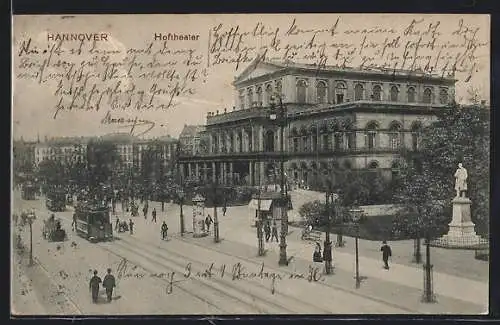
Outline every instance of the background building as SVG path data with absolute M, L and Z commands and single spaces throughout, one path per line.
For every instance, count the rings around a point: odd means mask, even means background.
M 287 161 L 285 166 L 288 179 L 310 185 L 330 180 L 335 184 L 344 171 L 378 170 L 387 178 L 398 172 L 401 165 L 400 154 L 403 149 L 414 150 L 418 149 L 420 129 L 434 120 L 436 111 L 443 108 L 454 100 L 454 78 L 397 70 L 361 70 L 326 67 L 319 70 L 316 66 L 300 64 L 282 64 L 256 60 L 235 79 L 234 84 L 236 94 L 237 108 L 229 112 L 208 114 L 205 133 L 208 138 L 208 151 L 193 156 L 182 153 L 180 172 L 186 177 L 194 177 L 201 180 L 216 177 L 224 183 L 243 183 L 251 185 L 276 182 L 281 154 L 279 125 L 270 119 L 271 113 L 270 107 L 273 95 L 280 94 L 287 110 L 284 148 Z
M 80 137 L 64 137 L 60 138 L 56 138 L 46 139 L 46 141 L 37 143 L 35 149 L 34 163 L 37 167 L 43 160 L 56 160 L 64 165 L 73 162 L 83 162 L 86 160 L 87 152 L 87 143 L 90 138 Z

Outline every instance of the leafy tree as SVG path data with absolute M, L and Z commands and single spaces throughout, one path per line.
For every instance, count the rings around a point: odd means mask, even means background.
M 472 200 L 471 211 L 471 216 L 476 225 L 476 230 L 479 234 L 487 236 L 489 232 L 489 187 L 490 177 L 489 173 L 490 147 L 489 109 L 478 105 L 462 107 L 455 105 L 444 111 L 440 115 L 438 121 L 424 130 L 422 141 L 421 160 L 428 165 L 428 176 L 436 182 L 443 183 L 444 191 L 439 199 L 450 201 L 455 195 L 454 185 L 455 181 L 453 175 L 460 161 L 468 171 L 468 187 L 467 196 Z
M 417 240 L 421 238 L 431 239 L 444 234 L 451 219 L 451 201 L 455 194 L 453 176 L 459 162 L 463 162 L 464 166 L 468 169 L 468 196 L 472 201 L 471 211 L 473 220 L 476 224 L 476 231 L 483 235 L 488 233 L 489 203 L 489 143 L 489 111 L 481 106 L 473 106 L 463 107 L 452 105 L 439 114 L 438 120 L 423 130 L 420 144 L 419 153 L 406 153 L 405 157 L 409 163 L 397 188 L 394 195 L 395 200 L 403 206 L 401 213 L 394 221 L 393 231 L 411 236 Z M 419 242 L 415 247 L 420 247 Z
M 402 208 L 394 219 L 393 224 L 393 231 L 397 237 L 401 233 L 416 240 L 414 256 L 417 258 L 418 263 L 420 259 L 420 239 L 425 238 L 429 240 L 443 235 L 446 231 L 450 213 L 449 208 L 446 207 L 447 202 L 439 199 L 446 192 L 443 184 L 434 181 L 423 172 L 418 173 L 413 170 L 408 170 L 408 174 L 406 174 L 395 194 L 396 202 L 401 204 Z
M 389 203 L 391 195 L 390 183 L 385 181 L 378 172 L 358 172 L 348 171 L 344 174 L 342 182 L 339 183 L 339 191 L 342 193 L 341 198 L 343 202 L 343 205 L 350 206 L 378 204 Z

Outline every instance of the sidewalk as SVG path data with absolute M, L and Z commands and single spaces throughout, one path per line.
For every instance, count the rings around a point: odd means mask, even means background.
M 455 298 L 443 296 L 437 296 L 438 304 L 426 304 L 420 302 L 422 294 L 421 288 L 414 288 L 398 283 L 393 282 L 389 275 L 385 279 L 375 278 L 369 276 L 363 280 L 359 289 L 355 289 L 355 280 L 352 272 L 336 266 L 333 275 L 322 277 L 326 280 L 321 284 L 332 289 L 333 298 L 339 294 L 352 294 L 386 305 L 390 308 L 396 308 L 402 310 L 398 313 L 450 314 L 480 314 L 488 311 L 485 307 Z M 278 267 L 279 251 L 278 244 L 266 245 L 268 250 L 265 257 L 256 257 L 256 247 L 247 245 L 224 238 L 220 243 L 214 244 L 212 238 L 197 239 L 186 237 L 185 241 L 206 249 L 210 249 L 237 256 L 255 263 L 264 263 L 266 268 L 289 273 L 308 269 L 311 265 L 323 268 L 323 263 L 313 263 L 306 259 L 295 256 L 287 267 Z M 307 299 L 315 300 L 314 295 Z M 362 276 L 366 276 L 366 273 L 362 272 Z M 309 292 L 316 296 L 316 292 Z
M 449 275 L 434 271 L 434 290 L 438 300 L 438 304 L 420 304 L 423 284 L 423 269 L 393 263 L 389 271 L 382 268 L 382 262 L 378 259 L 361 256 L 359 260 L 360 264 L 360 274 L 366 278 L 363 282 L 361 292 L 374 299 L 381 299 L 386 303 L 403 307 L 414 312 L 433 313 L 466 313 L 476 314 L 486 312 L 488 304 L 488 284 Z M 169 236 L 197 245 L 202 249 L 220 249 L 222 253 L 228 253 L 244 259 L 250 259 L 257 263 L 261 258 L 256 257 L 257 242 L 256 235 L 256 229 L 247 224 L 248 219 L 235 217 L 230 207 L 227 216 L 219 218 L 220 222 L 220 236 L 223 241 L 214 245 L 212 236 L 199 239 L 195 239 L 188 233 L 181 239 L 178 230 L 178 206 L 171 205 L 166 207 L 169 217 Z M 349 252 L 341 252 L 334 248 L 335 275 L 328 279 L 328 283 L 347 290 L 354 290 L 354 254 Z M 307 269 L 311 262 L 314 243 L 301 241 L 290 234 L 288 241 L 288 257 L 294 256 L 288 269 Z M 143 217 L 135 218 L 137 225 L 138 233 L 133 235 L 144 240 L 153 241 L 159 240 L 159 229 L 162 221 L 158 212 L 158 224 L 153 224 L 149 215 L 147 222 Z M 266 258 L 266 265 L 277 267 L 279 248 L 278 243 L 266 243 L 265 247 L 269 250 Z M 191 219 L 186 212 L 192 209 L 184 209 L 185 217 L 186 231 L 191 231 L 192 225 Z M 150 202 L 150 210 L 155 204 Z M 203 254 L 200 250 L 196 254 Z
M 434 271 L 433 274 L 435 293 L 442 296 L 459 299 L 484 306 L 488 306 L 488 284 L 441 273 Z M 370 279 L 374 278 L 387 281 L 421 290 L 423 286 L 423 273 L 422 269 L 392 263 L 389 271 L 383 269 L 382 261 L 371 258 L 360 256 L 359 259 L 361 274 L 368 277 Z M 289 256 L 301 257 L 305 260 L 312 260 L 312 253 L 314 250 L 314 243 L 309 243 L 305 247 L 303 242 L 297 242 L 288 238 L 287 242 L 288 246 L 287 249 Z M 354 274 L 354 253 L 340 252 L 335 248 L 333 251 L 333 257 L 336 267 Z M 256 246 L 257 241 L 255 233 L 246 231 L 232 231 L 224 233 L 224 238 L 252 246 Z M 279 247 L 277 243 L 267 246 L 272 248 L 279 253 Z M 462 294 L 467 291 L 466 295 Z

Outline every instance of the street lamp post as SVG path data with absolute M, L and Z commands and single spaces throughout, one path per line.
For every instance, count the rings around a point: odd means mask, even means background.
M 331 209 L 333 208 L 335 199 L 337 198 L 336 194 L 332 193 L 330 188 L 328 188 L 326 193 L 327 227 L 325 231 L 324 253 L 325 269 L 326 274 L 333 274 L 332 261 L 332 243 L 330 239 L 331 223 Z M 331 205 L 330 207 L 329 201 L 330 199 Z
M 426 249 L 426 262 L 423 266 L 424 272 L 424 291 L 422 299 L 423 302 L 428 303 L 432 303 L 436 302 L 435 296 L 433 292 L 432 276 L 432 272 L 433 266 L 431 263 L 430 256 L 430 240 L 428 237 L 425 239 Z
M 359 272 L 359 248 L 358 244 L 359 234 L 359 224 L 363 210 L 359 209 L 351 209 L 350 211 L 352 215 L 352 220 L 356 228 L 355 245 L 355 285 L 356 289 L 360 289 L 361 280 Z
M 259 187 L 258 198 L 257 217 L 257 227 L 258 247 L 258 256 L 264 256 L 265 253 L 264 242 L 263 226 L 264 226 L 260 209 L 261 209 L 261 193 L 260 184 Z
M 219 235 L 219 224 L 217 210 L 217 194 L 218 180 L 217 175 L 214 180 L 214 198 L 213 202 L 214 206 L 214 241 L 215 243 L 219 243 L 220 242 Z
M 179 198 L 180 210 L 180 226 L 181 236 L 184 236 L 185 229 L 184 222 L 183 208 L 184 198 L 184 193 L 183 189 L 180 189 L 178 194 Z
M 287 213 L 288 205 L 288 198 L 285 197 L 285 189 L 284 191 L 285 184 L 284 163 L 285 159 L 284 144 L 284 130 L 286 122 L 286 108 L 283 104 L 281 95 L 278 96 L 279 104 L 279 110 L 277 115 L 275 112 L 274 96 L 270 99 L 272 100 L 270 104 L 271 108 L 270 120 L 277 120 L 280 127 L 280 151 L 281 155 L 280 164 L 281 181 L 280 179 L 281 213 L 281 225 L 280 248 L 280 252 L 279 265 L 282 266 L 288 265 L 288 262 L 286 248 L 287 247 L 286 240 L 288 224 L 288 217 Z
M 29 225 L 30 235 L 30 260 L 29 265 L 33 265 L 33 238 L 32 225 L 37 216 L 35 214 L 32 210 L 27 216 L 27 220 Z

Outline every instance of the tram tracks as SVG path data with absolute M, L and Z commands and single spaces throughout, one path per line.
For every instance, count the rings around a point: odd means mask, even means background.
M 316 303 L 311 303 L 297 298 L 292 294 L 285 292 L 287 288 L 285 283 L 280 284 L 281 280 L 277 277 L 283 277 L 286 275 L 280 270 L 271 270 L 260 265 L 253 265 L 249 273 L 254 275 L 247 278 L 236 279 L 232 278 L 239 273 L 232 268 L 239 265 L 244 274 L 246 272 L 245 267 L 238 263 L 238 259 L 231 256 L 229 261 L 223 262 L 220 258 L 215 260 L 221 264 L 215 266 L 209 281 L 214 281 L 222 286 L 223 291 L 233 292 L 239 296 L 243 294 L 264 303 L 259 309 L 264 311 L 271 306 L 276 309 L 268 311 L 268 313 L 299 313 L 304 314 L 319 313 L 323 314 L 332 313 L 328 307 L 320 306 Z M 211 266 L 197 260 L 178 253 L 166 243 L 162 242 L 159 245 L 154 243 L 134 238 L 133 240 L 127 238 L 116 242 L 128 242 L 128 244 L 146 250 L 156 249 L 155 257 L 168 259 L 183 267 L 185 272 L 186 265 L 191 265 L 193 277 L 199 272 L 202 279 L 207 273 L 207 269 Z M 225 267 L 225 275 L 224 280 L 220 275 L 219 269 L 223 264 Z M 262 277 L 258 277 L 259 270 L 262 270 Z M 177 242 L 183 246 L 187 243 Z M 308 281 L 305 279 L 295 280 L 298 281 Z M 247 296 L 242 299 L 244 299 L 248 302 Z M 312 289 L 309 284 L 307 289 Z
M 294 311 L 281 304 L 257 294 L 243 290 L 235 285 L 214 277 L 210 279 L 194 276 L 184 280 L 184 275 L 186 271 L 187 259 L 169 256 L 173 252 L 169 251 L 167 256 L 164 252 L 159 252 L 159 248 L 149 244 L 141 244 L 142 248 L 138 248 L 135 238 L 132 244 L 126 240 L 116 240 L 111 243 L 99 243 L 100 247 L 117 256 L 127 260 L 132 263 L 153 274 L 161 273 L 166 271 L 175 272 L 176 276 L 176 280 L 162 278 L 158 278 L 166 285 L 165 291 L 172 285 L 172 293 L 179 289 L 203 302 L 212 306 L 224 313 L 231 314 L 282 314 L 293 313 Z
M 321 282 L 321 285 L 326 287 L 350 294 L 356 296 L 373 301 L 374 302 L 386 305 L 399 310 L 403 313 L 418 313 L 418 311 L 413 309 L 402 306 L 390 301 L 381 298 L 375 297 L 365 294 L 337 285 L 325 282 Z M 235 255 L 217 248 L 192 241 L 190 241 L 180 237 L 175 238 L 185 243 L 199 247 L 232 257 L 236 259 L 239 259 L 252 264 L 257 265 L 261 262 L 251 258 Z M 292 274 L 292 272 L 286 269 L 282 269 L 278 270 L 272 267 L 267 267 L 271 270 L 275 271 L 279 271 L 286 274 Z M 226 239 L 224 240 L 229 242 L 231 241 Z

